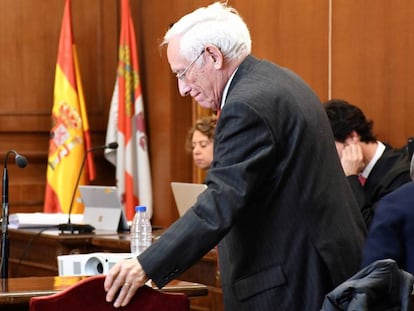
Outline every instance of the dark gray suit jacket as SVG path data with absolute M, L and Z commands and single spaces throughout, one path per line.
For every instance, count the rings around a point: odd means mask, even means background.
M 301 310 L 319 310 L 325 294 L 356 272 L 359 267 L 365 228 L 362 218 L 339 162 L 327 117 L 318 99 L 306 84 L 292 72 L 249 55 L 240 66 L 232 82 L 216 128 L 214 161 L 206 179 L 208 189 L 200 195 L 197 203 L 145 252 L 138 258 L 147 274 L 159 287 L 177 277 L 219 242 L 219 262 L 226 310 Z

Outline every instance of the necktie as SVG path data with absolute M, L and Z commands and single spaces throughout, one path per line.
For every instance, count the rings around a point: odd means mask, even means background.
M 364 176 L 360 175 L 359 176 L 359 181 L 363 187 L 365 185 L 366 179 Z

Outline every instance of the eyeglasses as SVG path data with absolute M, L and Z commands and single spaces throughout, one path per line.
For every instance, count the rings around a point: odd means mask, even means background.
M 185 75 L 192 66 L 201 56 L 205 51 L 204 48 L 199 55 L 186 67 L 183 71 L 176 74 L 176 78 L 180 80 L 183 80 L 185 76 Z

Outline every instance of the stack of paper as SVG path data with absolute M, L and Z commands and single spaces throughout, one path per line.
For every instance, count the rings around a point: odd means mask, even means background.
M 16 213 L 9 215 L 9 228 L 15 229 L 20 228 L 40 228 L 47 227 L 56 226 L 60 224 L 68 222 L 68 214 L 58 213 Z M 70 217 L 72 223 L 78 223 L 82 222 L 83 218 L 83 214 L 72 214 Z

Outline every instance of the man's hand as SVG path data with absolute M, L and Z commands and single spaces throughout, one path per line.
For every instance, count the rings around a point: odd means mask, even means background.
M 344 146 L 340 159 L 344 172 L 346 176 L 355 175 L 359 175 L 365 166 L 364 159 L 361 146 L 357 143 L 352 143 Z
M 140 264 L 136 258 L 122 260 L 113 266 L 106 277 L 104 284 L 105 291 L 107 292 L 106 299 L 109 303 L 115 300 L 114 305 L 116 308 L 127 305 L 138 289 L 143 286 L 148 279 Z

